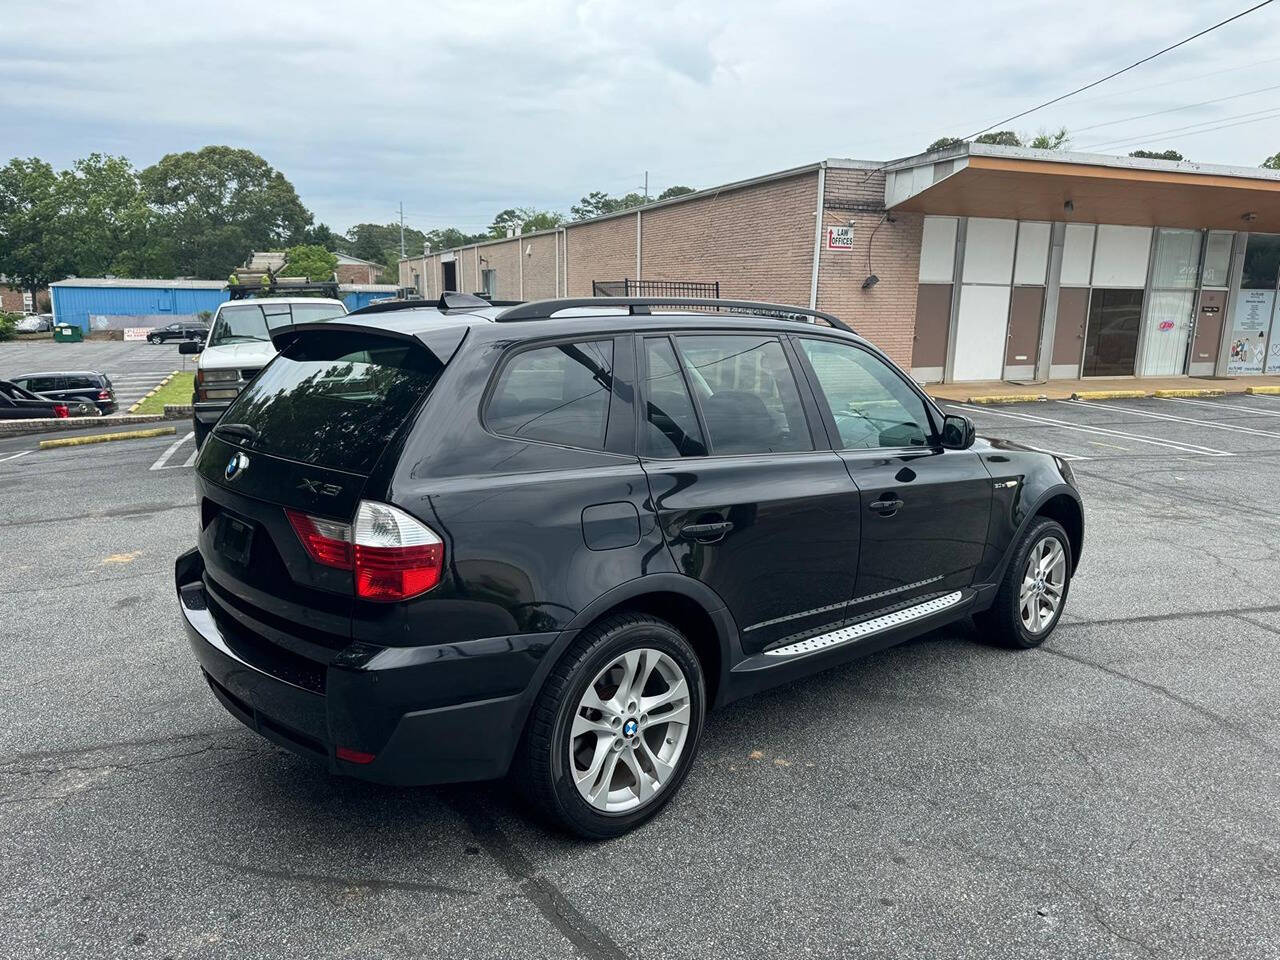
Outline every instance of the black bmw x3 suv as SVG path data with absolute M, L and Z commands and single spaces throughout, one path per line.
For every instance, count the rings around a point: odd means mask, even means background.
M 544 301 L 499 308 L 467 295 L 447 295 L 436 306 L 378 311 L 279 331 L 280 353 L 245 389 L 215 426 L 198 459 L 199 539 L 176 563 L 176 588 L 189 639 L 210 689 L 233 715 L 276 744 L 323 761 L 332 771 L 400 785 L 510 777 L 537 809 L 572 832 L 594 838 L 618 835 L 656 814 L 689 774 L 707 710 L 971 616 L 988 637 L 1014 647 L 1035 647 L 1055 629 L 1081 550 L 1084 516 L 1071 471 L 1061 459 L 1009 443 L 976 439 L 969 419 L 944 413 L 882 353 L 830 315 L 775 304 L 647 298 Z

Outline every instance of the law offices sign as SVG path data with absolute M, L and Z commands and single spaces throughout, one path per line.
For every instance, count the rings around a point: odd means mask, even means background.
M 853 251 L 854 228 L 851 224 L 844 226 L 829 226 L 827 230 L 826 250 Z

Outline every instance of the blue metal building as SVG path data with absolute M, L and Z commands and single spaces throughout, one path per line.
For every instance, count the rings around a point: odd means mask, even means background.
M 178 319 L 194 317 L 204 311 L 215 312 L 220 304 L 229 299 L 224 283 L 218 281 L 139 279 L 77 278 L 51 283 L 52 308 L 57 322 L 78 326 L 87 332 L 93 329 L 156 326 Z M 339 286 L 339 294 L 350 312 L 377 300 L 395 296 L 396 286 L 388 284 L 345 284 Z

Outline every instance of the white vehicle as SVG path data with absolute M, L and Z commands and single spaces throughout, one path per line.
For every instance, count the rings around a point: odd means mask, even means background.
M 263 297 L 229 301 L 220 305 L 212 322 L 207 342 L 188 341 L 179 345 L 179 353 L 199 353 L 193 400 L 193 423 L 196 443 L 199 447 L 221 415 L 244 387 L 277 354 L 270 335 L 279 327 L 342 317 L 348 313 L 342 300 L 311 297 Z

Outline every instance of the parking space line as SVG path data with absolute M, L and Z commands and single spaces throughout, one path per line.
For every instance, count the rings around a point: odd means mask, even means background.
M 183 464 L 184 467 L 193 467 L 199 453 L 198 449 L 194 450 Z
M 1175 442 L 1143 435 L 1128 433 L 1103 427 L 1083 425 L 1064 420 L 1023 413 L 997 412 L 985 407 L 970 406 L 962 404 L 951 404 L 952 407 L 980 414 L 1008 418 L 1041 425 L 1052 426 L 1083 433 L 1122 439 L 1145 443 L 1190 454 L 1218 457 L 1230 457 L 1236 455 L 1230 452 L 1188 443 Z
M 0 456 L 0 463 L 11 461 L 27 455 L 33 452 L 32 450 L 25 450 L 6 456 Z
M 1173 402 L 1241 412 L 1259 416 L 1280 417 L 1280 410 L 1272 409 L 1264 409 L 1247 405 L 1223 402 L 1216 402 L 1183 398 L 1155 398 L 1168 402 Z
M 1108 410 L 1150 419 L 1187 424 L 1232 432 L 1280 439 L 1280 433 L 1232 424 L 1226 424 L 1213 421 L 1190 418 L 1139 410 L 1127 407 L 1121 407 L 1093 401 L 1059 400 L 1058 403 L 1076 407 L 1095 408 Z
M 181 465 L 175 465 L 175 467 L 165 467 L 168 462 L 183 444 L 194 437 L 194 432 L 185 435 L 172 443 L 149 468 L 152 471 L 175 468 Z

